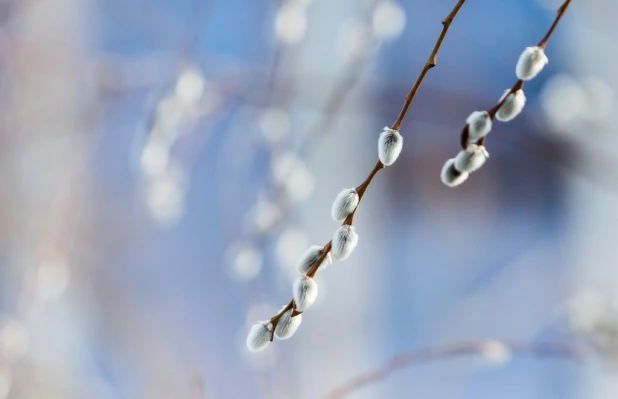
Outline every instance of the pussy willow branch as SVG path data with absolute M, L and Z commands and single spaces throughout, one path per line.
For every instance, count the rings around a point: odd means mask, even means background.
M 422 365 L 441 360 L 447 360 L 463 356 L 484 356 L 488 344 L 493 343 L 501 344 L 511 353 L 517 355 L 527 355 L 539 358 L 555 358 L 571 360 L 578 362 L 584 361 L 585 353 L 568 342 L 537 342 L 511 341 L 489 341 L 479 340 L 477 341 L 463 341 L 451 343 L 445 345 L 408 351 L 395 356 L 379 367 L 361 374 L 344 383 L 326 395 L 323 399 L 341 399 L 371 384 L 384 380 L 395 372 L 410 366 Z
M 565 2 L 558 8 L 556 18 L 541 41 L 538 43 L 538 47 L 545 48 L 556 27 L 566 11 L 572 0 L 565 0 Z M 488 111 L 489 115 L 492 121 L 500 108 L 507 99 L 509 95 L 523 88 L 524 84 L 524 80 L 518 80 L 499 103 Z M 469 146 L 469 134 L 468 125 L 466 125 L 461 134 L 461 145 L 464 150 Z M 478 146 L 483 146 L 485 141 L 485 136 L 478 140 Z
M 451 24 L 466 0 L 459 0 L 448 16 L 441 21 L 442 25 L 442 29 L 431 53 L 416 81 L 406 96 L 405 102 L 396 121 L 392 124 L 392 129 L 398 130 L 401 125 L 412 102 L 418 90 L 428 71 L 437 65 L 437 56 L 446 35 Z M 376 164 L 364 182 L 359 185 L 356 189 L 359 197 L 359 203 L 355 209 L 344 221 L 342 225 L 352 225 L 354 216 L 367 189 L 375 176 L 381 169 L 386 167 L 379 159 Z M 332 245 L 332 239 L 324 246 L 320 257 L 306 274 L 309 277 L 314 277 L 319 268 L 330 252 Z M 271 318 L 270 321 L 275 327 L 280 318 L 286 311 L 294 308 L 294 302 L 292 299 L 279 313 Z M 293 316 L 300 313 L 293 309 Z M 274 338 L 274 327 L 271 337 L 271 342 Z

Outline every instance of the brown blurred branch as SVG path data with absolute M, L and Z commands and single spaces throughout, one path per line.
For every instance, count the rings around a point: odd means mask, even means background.
M 543 359 L 550 358 L 556 358 L 581 362 L 585 356 L 584 352 L 567 342 L 530 342 L 505 340 L 501 341 L 479 340 L 475 341 L 460 341 L 434 347 L 430 347 L 404 352 L 392 358 L 381 366 L 358 375 L 343 383 L 326 395 L 324 399 L 341 399 L 369 385 L 382 381 L 397 371 L 415 365 L 423 365 L 442 360 L 448 360 L 464 356 L 485 357 L 488 350 L 488 345 L 502 345 L 510 354 L 530 356 Z

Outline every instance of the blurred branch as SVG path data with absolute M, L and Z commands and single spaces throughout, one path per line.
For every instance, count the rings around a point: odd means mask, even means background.
M 511 355 L 530 356 L 542 359 L 555 358 L 580 362 L 584 360 L 586 354 L 569 342 L 531 342 L 502 340 L 498 341 L 492 340 L 478 340 L 476 341 L 460 341 L 434 347 L 430 347 L 404 352 L 392 358 L 382 365 L 374 369 L 358 375 L 343 383 L 326 395 L 324 399 L 341 399 L 369 385 L 382 381 L 397 371 L 416 365 L 423 365 L 442 360 L 451 360 L 455 358 L 464 356 L 481 357 L 493 362 L 505 362 Z

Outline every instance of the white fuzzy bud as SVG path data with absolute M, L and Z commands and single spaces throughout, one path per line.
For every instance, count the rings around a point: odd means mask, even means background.
M 297 263 L 297 269 L 301 274 L 305 274 L 317 263 L 321 256 L 323 252 L 323 247 L 317 245 L 313 245 L 304 253 Z M 326 257 L 322 263 L 321 268 L 325 268 L 327 266 L 332 263 L 330 252 Z
M 544 67 L 548 63 L 548 59 L 544 52 L 543 48 L 537 46 L 533 47 L 527 47 L 520 56 L 516 66 L 516 74 L 519 79 L 525 80 L 529 80 L 535 77 Z
M 401 152 L 403 144 L 403 138 L 398 131 L 385 127 L 379 138 L 378 145 L 378 153 L 380 161 L 386 166 L 393 164 L 397 159 Z
M 479 146 L 475 144 L 470 144 L 465 150 L 461 150 L 456 157 L 454 162 L 454 166 L 457 171 L 462 172 L 466 172 L 470 173 L 475 171 L 482 167 L 483 165 L 489 157 L 488 153 L 484 146 Z
M 487 135 L 490 131 L 492 127 L 492 122 L 487 111 L 474 111 L 466 120 L 469 126 L 469 140 L 478 140 Z
M 318 294 L 318 288 L 317 284 L 313 278 L 307 276 L 303 276 L 294 284 L 293 293 L 295 308 L 298 312 L 302 312 L 311 306 L 312 306 L 316 299 Z
M 267 347 L 270 342 L 272 336 L 273 330 L 273 324 L 269 321 L 260 321 L 252 326 L 248 334 L 246 342 L 247 347 L 249 351 L 254 352 L 262 351 Z
M 275 336 L 277 339 L 284 340 L 292 337 L 302 322 L 302 314 L 299 314 L 293 317 L 292 316 L 292 308 L 283 314 L 279 319 L 276 326 L 275 331 Z
M 355 230 L 354 226 L 348 225 L 343 225 L 336 231 L 333 237 L 332 241 L 332 245 L 331 252 L 333 257 L 338 260 L 344 260 L 349 257 L 358 244 L 358 235 Z
M 349 189 L 343 189 L 337 196 L 332 205 L 331 214 L 334 220 L 338 221 L 342 221 L 353 212 L 356 208 L 359 202 L 359 196 L 354 187 Z
M 444 184 L 450 187 L 454 187 L 459 185 L 465 181 L 469 176 L 469 172 L 461 172 L 454 168 L 455 160 L 454 158 L 448 160 L 445 164 L 442 170 L 441 175 L 441 179 Z
M 499 104 L 508 94 L 508 97 L 500 108 L 496 114 L 496 119 L 503 122 L 507 122 L 515 118 L 522 111 L 524 107 L 526 102 L 526 98 L 523 90 L 519 89 L 514 93 L 510 93 L 510 89 L 507 89 L 500 99 Z

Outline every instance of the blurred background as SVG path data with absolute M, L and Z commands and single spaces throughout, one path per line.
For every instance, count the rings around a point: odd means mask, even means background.
M 391 125 L 441 30 L 440 23 L 457 1 L 412 0 L 0 0 L 0 398 L 191 398 L 320 398 L 358 373 L 372 369 L 402 351 L 469 339 L 511 339 L 526 342 L 593 342 L 598 354 L 583 366 L 568 360 L 510 356 L 508 352 L 454 359 L 408 368 L 351 395 L 355 398 L 616 398 L 618 383 L 610 362 L 618 337 L 615 309 L 618 245 L 618 119 L 616 115 L 618 3 L 601 0 L 574 1 L 546 48 L 550 63 L 538 78 L 526 84 L 527 107 L 514 122 L 496 125 L 486 144 L 492 158 L 462 186 L 451 190 L 440 183 L 440 168 L 458 151 L 459 133 L 470 111 L 490 108 L 515 81 L 514 66 L 523 48 L 537 43 L 550 25 L 561 2 L 550 0 L 468 0 L 452 25 L 437 61 L 421 88 L 402 127 L 405 144 L 399 161 L 379 174 L 365 196 L 355 220 L 361 241 L 352 257 L 318 274 L 320 296 L 295 336 L 254 355 L 245 350 L 245 336 L 251 323 L 269 318 L 290 299 L 296 261 L 310 244 L 324 245 L 338 226 L 330 217 L 331 201 L 342 188 L 360 185 L 377 160 L 376 141 L 383 126 Z

